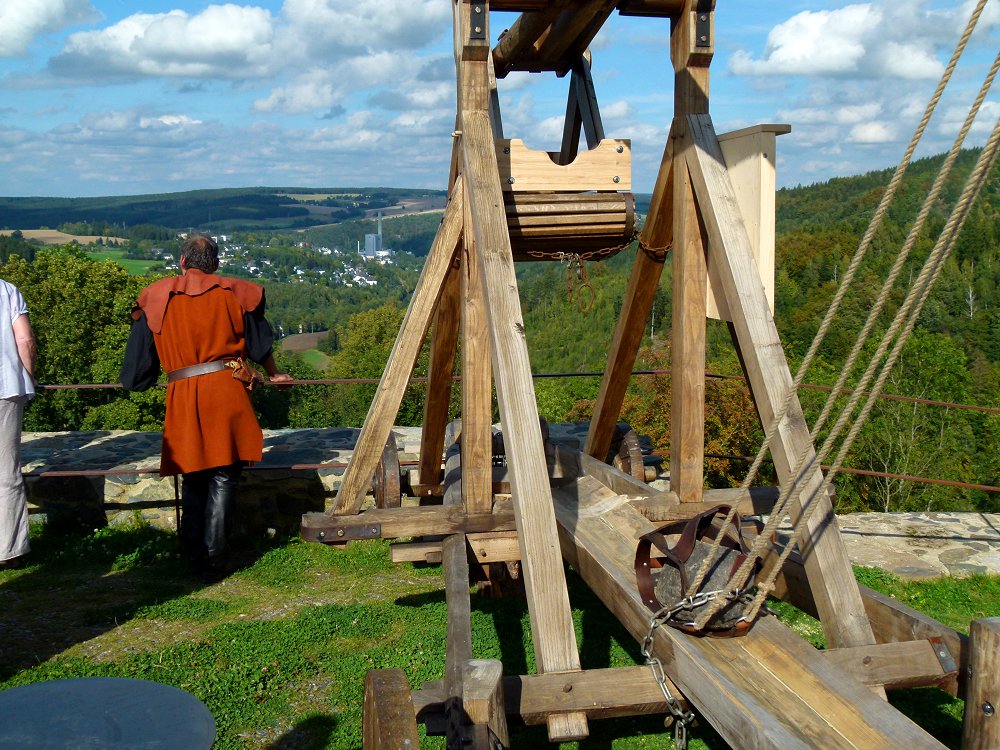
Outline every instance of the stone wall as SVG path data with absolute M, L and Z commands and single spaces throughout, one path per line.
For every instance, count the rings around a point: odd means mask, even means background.
M 27 486 L 31 514 L 55 524 L 69 523 L 98 526 L 139 515 L 151 524 L 176 530 L 175 479 L 158 477 L 161 433 L 122 431 L 93 431 L 89 432 L 27 433 L 22 436 L 22 464 Z M 302 513 L 330 509 L 346 463 L 350 460 L 359 430 L 345 428 L 264 431 L 264 460 L 244 471 L 234 525 L 254 534 L 271 529 L 280 533 L 297 533 Z M 401 462 L 416 462 L 419 450 L 419 428 L 394 428 Z M 330 468 L 298 468 L 330 463 Z

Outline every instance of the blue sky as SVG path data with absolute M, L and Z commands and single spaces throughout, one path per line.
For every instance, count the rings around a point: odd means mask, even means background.
M 0 196 L 87 196 L 169 192 L 201 188 L 254 186 L 380 186 L 445 188 L 455 112 L 450 0 L 259 0 L 219 4 L 195 0 L 1 0 L 0 17 Z M 976 0 L 874 0 L 852 3 L 829 0 L 716 1 L 716 51 L 711 70 L 711 112 L 719 133 L 759 123 L 789 123 L 793 132 L 779 139 L 778 185 L 791 187 L 892 166 L 899 161 Z M 592 45 L 594 80 L 607 136 L 633 140 L 633 190 L 651 191 L 672 114 L 672 81 L 666 19 L 625 18 L 614 14 Z M 546 74 L 512 74 L 499 82 L 504 133 L 543 150 L 559 148 L 568 80 Z M 1000 0 L 989 0 L 977 31 L 917 155 L 943 152 L 948 149 L 1000 44 Z M 1000 97 L 992 94 L 968 142 L 979 146 L 1000 114 Z M 491 38 L 514 21 L 514 14 L 492 13 Z

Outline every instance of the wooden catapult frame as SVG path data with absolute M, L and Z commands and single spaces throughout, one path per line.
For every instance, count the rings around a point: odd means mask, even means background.
M 447 207 L 331 512 L 303 516 L 303 538 L 329 543 L 371 538 L 430 537 L 439 540 L 393 545 L 393 560 L 441 560 L 449 611 L 444 679 L 413 691 L 400 670 L 372 670 L 365 679 L 364 748 L 418 747 L 417 722 L 477 749 L 509 746 L 508 719 L 546 725 L 552 742 L 585 738 L 593 718 L 670 712 L 667 693 L 683 708 L 693 707 L 733 747 L 813 748 L 854 747 L 891 748 L 942 747 L 885 701 L 885 689 L 933 684 L 966 699 L 964 741 L 967 747 L 1000 747 L 1000 720 L 992 709 L 1000 698 L 1000 617 L 973 622 L 970 638 L 856 583 L 820 475 L 802 495 L 818 505 L 773 594 L 820 618 L 829 648 L 818 652 L 773 617 L 762 617 L 744 638 L 699 638 L 662 626 L 653 631 L 650 649 L 663 665 L 662 684 L 649 666 L 582 671 L 564 574 L 564 557 L 636 639 L 647 637 L 651 615 L 637 593 L 632 568 L 637 538 L 666 520 L 688 518 L 720 501 L 736 501 L 744 514 L 767 513 L 774 492 L 733 498 L 732 491 L 703 489 L 706 314 L 727 320 L 763 424 L 770 423 L 793 384 L 772 316 L 774 145 L 784 126 L 764 125 L 719 137 L 709 115 L 709 68 L 713 53 L 715 0 L 452 0 L 458 99 Z M 513 262 L 629 242 L 631 215 L 629 142 L 605 139 L 590 71 L 589 44 L 611 13 L 669 19 L 670 53 L 674 71 L 674 116 L 585 445 L 581 452 L 547 442 L 538 416 Z M 659 492 L 605 462 L 669 247 L 673 255 L 672 384 L 670 492 Z M 538 674 L 506 677 L 499 662 L 475 659 L 470 642 L 470 566 L 519 563 L 528 605 Z M 439 506 L 361 508 L 385 454 L 395 454 L 391 428 L 428 331 L 432 331 L 428 389 L 414 493 L 443 498 Z M 548 155 L 503 137 L 495 80 L 513 71 L 552 72 L 570 79 L 562 150 Z M 794 396 L 769 448 L 780 483 L 791 482 L 797 457 L 815 455 L 801 408 Z M 459 336 L 461 340 L 461 421 L 448 424 L 448 410 Z M 495 387 L 507 467 L 497 476 L 491 413 Z M 491 47 L 491 10 L 521 13 Z M 764 562 L 765 571 L 780 551 L 776 545 Z

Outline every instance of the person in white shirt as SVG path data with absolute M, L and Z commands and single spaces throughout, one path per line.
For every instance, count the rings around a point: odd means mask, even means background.
M 25 403 L 35 395 L 34 373 L 36 348 L 35 338 L 29 321 L 27 305 L 21 292 L 10 283 L 0 279 L 0 391 L 0 568 L 18 567 L 29 550 L 27 504 L 24 482 L 21 472 L 21 432 Z

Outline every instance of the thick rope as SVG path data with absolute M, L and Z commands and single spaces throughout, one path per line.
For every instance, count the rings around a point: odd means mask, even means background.
M 894 346 L 884 364 L 867 400 L 842 445 L 835 461 L 818 491 L 820 495 L 830 490 L 831 478 L 841 466 L 855 439 L 866 422 L 891 371 L 895 365 L 929 295 L 957 241 L 963 224 L 988 177 L 996 159 L 1000 142 L 1000 120 L 998 120 L 990 140 L 981 155 L 976 168 L 966 184 L 962 197 L 956 206 L 932 253 L 907 299 L 906 311 L 902 307 L 893 324 L 892 331 L 883 339 L 883 343 L 899 333 Z M 797 543 L 799 535 L 817 505 L 810 501 L 805 512 L 796 525 L 790 538 L 767 579 L 760 586 L 747 615 L 750 620 L 756 616 L 773 587 L 782 566 Z M 838 431 L 854 409 L 858 399 L 852 398 L 852 404 L 846 407 L 838 424 Z M 866 376 L 870 376 L 885 352 L 885 346 L 880 346 L 880 352 L 873 359 Z M 810 470 L 810 479 L 818 469 L 818 460 Z M 823 447 L 828 454 L 831 445 Z
M 741 497 L 747 497 L 751 486 L 769 450 L 774 436 L 797 395 L 797 391 L 804 379 L 862 262 L 902 181 L 903 176 L 964 50 L 976 26 L 987 0 L 979 0 L 914 134 L 853 257 L 827 312 L 785 398 L 765 429 L 764 439 L 740 487 Z M 686 593 L 690 597 L 700 588 L 721 543 L 721 534 L 700 567 Z M 780 496 L 772 515 L 783 513 L 789 498 Z M 735 503 L 723 523 L 723 530 L 732 522 L 738 509 Z M 831 392 L 828 403 L 834 402 L 840 392 L 836 388 Z

